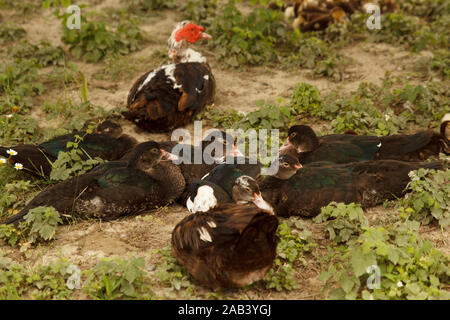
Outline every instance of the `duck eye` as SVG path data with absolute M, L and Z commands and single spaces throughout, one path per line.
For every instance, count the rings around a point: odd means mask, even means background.
M 296 136 L 296 132 L 292 132 L 294 133 L 291 133 L 290 137 L 291 135 L 291 138 L 294 138 Z
M 289 163 L 285 162 L 283 162 L 282 166 L 286 168 L 288 168 L 290 166 Z
M 151 152 L 156 154 L 157 153 L 160 151 L 156 148 L 152 148 L 154 149 L 151 149 Z

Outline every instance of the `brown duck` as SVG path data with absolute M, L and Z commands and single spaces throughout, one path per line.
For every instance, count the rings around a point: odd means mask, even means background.
M 192 276 L 205 286 L 214 289 L 234 288 L 248 285 L 263 278 L 272 267 L 276 254 L 277 240 L 276 233 L 278 221 L 271 211 L 267 211 L 267 203 L 261 206 L 261 200 L 256 200 L 260 193 L 256 182 L 248 176 L 241 176 L 234 187 L 233 198 L 236 204 L 222 204 L 209 211 L 193 214 L 183 219 L 175 228 L 172 233 L 172 252 L 175 258 L 188 269 Z

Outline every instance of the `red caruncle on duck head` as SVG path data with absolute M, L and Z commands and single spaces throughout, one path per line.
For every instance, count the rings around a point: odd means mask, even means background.
M 180 29 L 175 32 L 175 41 L 179 42 L 183 40 L 184 40 L 190 43 L 194 43 L 201 39 L 209 39 L 212 37 L 208 34 L 203 32 L 204 28 L 191 22 L 188 22 L 184 27 Z

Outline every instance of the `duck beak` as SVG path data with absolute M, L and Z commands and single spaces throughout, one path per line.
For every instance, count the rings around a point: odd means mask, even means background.
M 280 147 L 279 151 L 283 151 L 293 147 L 292 143 L 290 143 L 289 139 L 287 139 L 285 144 Z
M 254 196 L 253 203 L 258 207 L 263 210 L 268 212 L 273 215 L 274 215 L 274 210 L 272 206 L 267 202 L 264 200 L 261 194 L 262 193 L 256 194 L 255 192 Z
M 294 165 L 294 167 L 297 171 L 298 170 L 302 168 L 303 167 L 300 163 L 297 165 L 298 164 Z
M 179 157 L 162 149 L 159 150 L 162 152 L 161 160 L 164 161 L 174 161 L 179 160 Z
M 202 32 L 200 36 L 200 39 L 207 39 L 207 40 L 212 38 L 212 36 L 210 34 Z
M 240 151 L 238 148 L 239 147 L 235 145 L 234 144 L 230 153 L 231 156 L 238 157 L 244 157 L 244 156 Z

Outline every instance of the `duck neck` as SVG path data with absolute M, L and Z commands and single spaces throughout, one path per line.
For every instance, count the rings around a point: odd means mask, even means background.
M 181 169 L 170 161 L 161 161 L 161 162 L 146 172 L 151 176 L 151 177 L 161 183 L 161 185 L 165 188 L 166 192 L 166 199 L 176 199 L 181 195 L 184 190 L 186 185 L 184 177 L 182 174 Z
M 197 51 L 196 51 L 191 48 L 187 47 L 188 48 L 183 48 L 178 51 L 176 55 L 172 57 L 172 63 L 202 63 L 206 63 L 206 59 L 202 54 Z

